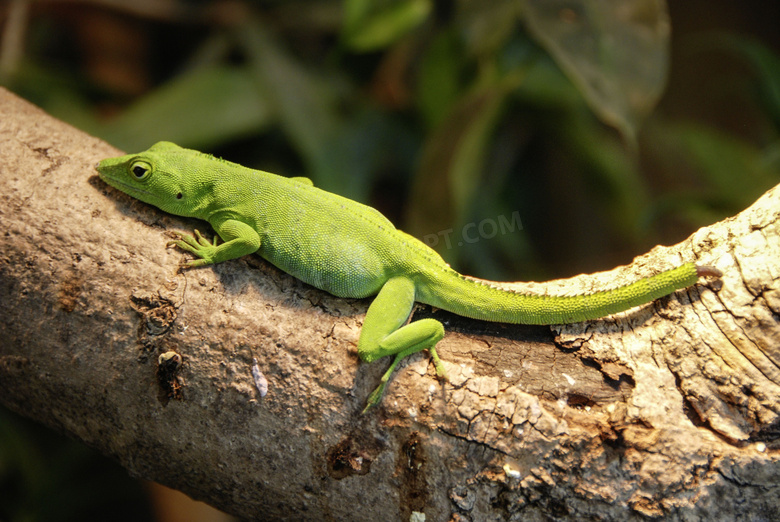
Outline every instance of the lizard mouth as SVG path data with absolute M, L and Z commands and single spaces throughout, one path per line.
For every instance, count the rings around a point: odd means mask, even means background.
M 103 172 L 99 172 L 99 177 L 108 184 L 118 189 L 133 195 L 137 194 L 139 199 L 146 201 L 151 198 L 154 198 L 154 194 L 148 191 L 139 188 L 121 180 L 110 176 Z

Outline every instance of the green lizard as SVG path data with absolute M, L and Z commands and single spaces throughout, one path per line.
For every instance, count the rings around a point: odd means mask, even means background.
M 287 178 L 248 168 L 167 142 L 159 142 L 144 152 L 102 160 L 97 167 L 101 179 L 121 191 L 172 214 L 203 219 L 209 222 L 223 242 L 209 241 L 198 232 L 170 243 L 198 257 L 185 263 L 184 267 L 199 267 L 257 253 L 277 267 L 307 283 L 341 298 L 361 298 L 377 295 L 368 310 L 358 342 L 358 356 L 367 363 L 391 354 L 395 359 L 369 397 L 366 410 L 379 402 L 392 372 L 404 357 L 427 348 L 439 376 L 446 376 L 435 346 L 444 336 L 443 324 L 431 317 L 406 324 L 416 301 L 472 318 L 489 321 L 528 324 L 562 324 L 588 320 L 620 312 L 695 284 L 700 276 L 720 276 L 718 269 L 689 263 L 615 289 L 578 296 L 543 296 L 523 294 L 500 288 L 501 284 L 457 274 L 432 248 L 398 229 L 376 209 L 314 187 L 309 178 Z

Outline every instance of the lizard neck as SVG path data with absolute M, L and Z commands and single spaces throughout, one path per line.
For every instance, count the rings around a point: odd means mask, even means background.
M 268 204 L 268 199 L 277 192 L 276 188 L 280 177 L 272 174 L 235 165 L 231 172 L 223 174 L 216 169 L 211 178 L 205 181 L 201 196 L 192 208 L 192 217 L 196 217 L 210 222 L 218 215 L 228 218 L 233 214 L 254 216 L 261 214 Z M 247 214 L 247 209 L 252 211 Z

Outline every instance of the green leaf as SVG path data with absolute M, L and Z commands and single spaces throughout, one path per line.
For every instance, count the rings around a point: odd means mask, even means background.
M 328 70 L 322 70 L 299 61 L 260 24 L 254 23 L 239 29 L 239 41 L 243 46 L 261 96 L 275 111 L 276 120 L 295 149 L 303 159 L 305 175 L 314 179 L 317 186 L 359 201 L 366 200 L 373 174 L 384 164 L 403 165 L 403 170 L 408 171 L 409 137 L 382 114 L 361 104 L 359 97 L 353 96 L 348 112 L 341 109 L 342 93 L 336 88 L 343 87 L 342 78 Z
M 758 42 L 740 36 L 728 35 L 721 35 L 715 42 L 714 46 L 719 46 L 744 58 L 752 67 L 758 77 L 761 100 L 767 113 L 773 121 L 775 127 L 780 128 L 780 58 L 768 48 Z
M 160 140 L 172 141 L 184 146 L 196 148 L 210 148 L 217 144 L 263 128 L 271 122 L 272 112 L 267 102 L 259 95 L 257 86 L 247 69 L 224 66 L 212 66 L 207 68 L 200 68 L 180 75 L 143 98 L 102 129 L 101 136 L 119 148 L 126 150 L 142 150 Z
M 457 98 L 461 87 L 459 77 L 461 73 L 462 55 L 463 50 L 452 33 L 448 31 L 443 31 L 432 41 L 422 58 L 416 89 L 416 99 L 417 105 L 430 129 L 440 122 Z
M 314 178 L 318 185 L 336 191 L 341 188 L 340 165 L 334 163 L 333 143 L 343 131 L 343 121 L 337 110 L 338 99 L 332 85 L 324 77 L 291 56 L 271 35 L 262 25 L 253 22 L 240 29 L 239 38 L 247 53 L 253 77 L 257 83 L 260 94 L 274 109 L 280 125 L 291 142 L 301 155 L 306 166 L 306 175 Z M 334 160 L 339 161 L 338 154 Z
M 458 2 L 455 24 L 462 34 L 466 51 L 463 58 L 468 59 L 477 57 L 489 59 L 497 54 L 510 38 L 517 32 L 519 5 L 516 0 L 472 0 Z
M 659 170 L 678 180 L 687 180 L 688 184 L 696 188 L 706 187 L 705 191 L 698 190 L 699 201 L 709 206 L 715 215 L 724 217 L 747 207 L 766 190 L 775 185 L 780 177 L 777 162 L 768 161 L 767 151 L 741 139 L 699 124 L 667 122 L 655 119 L 647 127 L 647 138 L 653 145 L 647 151 L 664 151 L 653 159 L 659 164 Z
M 406 226 L 410 233 L 422 238 L 447 230 L 461 222 L 469 209 L 481 178 L 484 157 L 496 122 L 509 88 L 497 85 L 479 89 L 461 98 L 426 141 L 412 191 Z M 448 253 L 440 250 L 444 245 L 433 245 L 446 259 Z
M 362 52 L 378 50 L 388 46 L 419 25 L 427 18 L 432 8 L 432 0 L 396 0 L 388 1 L 366 0 L 345 0 L 345 17 L 342 38 L 346 46 L 352 50 Z
M 634 144 L 640 122 L 655 106 L 665 86 L 668 64 L 670 25 L 665 3 L 660 0 L 521 0 L 522 4 L 522 15 L 531 34 L 554 58 L 583 94 L 594 112 L 606 123 L 618 129 L 629 143 Z

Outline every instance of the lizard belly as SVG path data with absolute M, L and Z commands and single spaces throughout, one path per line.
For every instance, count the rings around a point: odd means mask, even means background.
M 258 253 L 267 260 L 282 270 L 305 282 L 339 297 L 359 298 L 376 295 L 388 277 L 384 261 L 374 249 L 358 242 L 332 237 L 326 242 L 310 241 L 305 242 L 293 241 L 288 237 L 281 241 L 266 240 Z
M 261 235 L 261 246 L 258 253 L 279 268 L 305 282 L 339 297 L 360 298 L 375 295 L 391 275 L 404 255 L 393 225 L 377 211 L 353 201 L 302 184 L 293 184 L 288 192 L 278 195 L 274 202 L 276 213 L 273 217 L 264 216 L 252 225 Z M 252 215 L 248 208 L 247 215 Z

